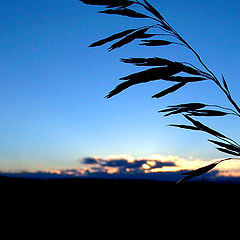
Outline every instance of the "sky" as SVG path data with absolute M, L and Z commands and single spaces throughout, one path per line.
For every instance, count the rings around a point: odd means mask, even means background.
M 219 152 L 206 139 L 210 137 L 205 134 L 167 127 L 170 123 L 186 124 L 186 120 L 181 116 L 164 117 L 158 111 L 169 105 L 190 102 L 202 102 L 230 107 L 225 97 L 213 83 L 208 81 L 189 85 L 180 90 L 161 99 L 152 99 L 151 95 L 169 85 L 165 83 L 149 83 L 133 87 L 110 99 L 103 98 L 119 83 L 119 78 L 142 69 L 119 62 L 119 58 L 136 57 L 161 57 L 177 61 L 188 61 L 198 66 L 198 62 L 191 52 L 179 46 L 155 47 L 147 48 L 133 43 L 111 52 L 106 51 L 108 46 L 93 48 L 87 48 L 92 42 L 129 28 L 152 24 L 151 20 L 131 19 L 121 16 L 110 16 L 96 13 L 104 8 L 82 4 L 79 0 L 20 0 L 0 0 L 0 43 L 1 47 L 0 62 L 1 83 L 0 92 L 1 97 L 0 106 L 0 167 L 1 171 L 30 171 L 79 168 L 86 167 L 83 160 L 87 158 L 104 159 L 121 158 L 124 154 L 134 159 L 150 158 L 156 156 L 168 159 L 170 155 L 189 163 L 195 160 L 202 163 L 227 156 Z M 202 57 L 204 61 L 218 77 L 224 74 L 234 99 L 238 100 L 239 63 L 240 54 L 239 39 L 240 29 L 239 20 L 240 2 L 236 0 L 204 0 L 200 1 L 176 0 L 161 1 L 151 0 L 152 5 L 156 7 L 168 21 Z M 203 119 L 203 122 L 238 141 L 240 128 L 235 116 L 228 116 L 215 119 Z M 234 170 L 238 169 L 238 163 Z

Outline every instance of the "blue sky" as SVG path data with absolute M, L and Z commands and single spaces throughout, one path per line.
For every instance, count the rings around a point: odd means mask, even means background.
M 118 62 L 120 57 L 163 57 L 174 60 L 197 62 L 193 55 L 185 49 L 174 46 L 159 48 L 147 48 L 131 44 L 108 54 L 106 47 L 88 48 L 89 44 L 97 40 L 130 27 L 141 26 L 145 20 L 97 14 L 101 8 L 83 5 L 78 0 L 20 0 L 0 0 L 1 4 L 0 14 L 1 48 L 0 61 L 1 84 L 0 91 L 1 96 L 0 107 L 0 169 L 12 171 L 30 169 L 36 170 L 79 167 L 78 159 L 89 156 L 106 156 L 116 154 L 129 154 L 138 158 L 151 154 L 174 155 L 186 158 L 192 156 L 205 160 L 222 157 L 206 140 L 207 135 L 166 127 L 169 123 L 186 123 L 182 116 L 165 118 L 157 111 L 171 104 L 190 102 L 220 103 L 225 106 L 229 106 L 225 98 L 213 83 L 209 82 L 190 85 L 175 93 L 158 100 L 149 98 L 165 86 L 157 83 L 133 87 L 119 95 L 108 100 L 103 97 L 118 84 L 118 78 L 141 69 Z M 201 55 L 206 63 L 219 77 L 222 72 L 229 84 L 233 97 L 238 100 L 239 92 L 239 69 L 238 65 L 240 57 L 239 38 L 240 29 L 239 20 L 240 2 L 236 0 L 204 0 L 200 1 L 176 0 L 161 1 L 151 0 L 152 4 L 157 7 L 170 23 Z M 204 122 L 238 140 L 240 127 L 237 119 L 229 116 L 216 120 L 205 120 Z M 152 22 L 146 21 L 145 25 Z

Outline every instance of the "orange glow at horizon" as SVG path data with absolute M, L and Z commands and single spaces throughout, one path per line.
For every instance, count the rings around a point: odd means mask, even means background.
M 73 169 L 55 169 L 44 171 L 51 174 L 61 175 L 62 174 L 76 176 L 86 176 L 90 174 L 99 172 L 108 174 L 127 173 L 131 174 L 140 173 L 144 173 L 148 174 L 153 173 L 173 172 L 193 170 L 207 165 L 217 160 L 216 158 L 211 161 L 205 161 L 201 159 L 194 159 L 193 157 L 183 158 L 177 156 L 171 155 L 167 156 L 156 154 L 152 155 L 142 158 L 136 158 L 128 154 L 123 154 L 119 155 L 113 155 L 106 157 L 92 157 L 96 161 L 90 164 L 86 164 L 82 167 Z M 215 176 L 222 177 L 240 177 L 240 160 L 222 162 L 213 169 L 218 171 Z M 168 165 L 168 163 L 172 163 L 172 165 Z

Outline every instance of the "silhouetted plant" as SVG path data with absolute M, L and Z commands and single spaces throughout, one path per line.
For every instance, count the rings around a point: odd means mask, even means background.
M 130 29 L 125 30 L 93 43 L 88 47 L 95 47 L 110 43 L 109 51 L 112 51 L 136 40 L 140 40 L 139 45 L 148 47 L 157 46 L 161 47 L 173 44 L 185 47 L 195 55 L 203 69 L 199 68 L 190 63 L 184 62 L 178 62 L 158 57 L 148 58 L 135 58 L 121 59 L 122 62 L 139 66 L 153 67 L 146 70 L 131 74 L 125 77 L 120 78 L 123 82 L 116 86 L 105 98 L 110 98 L 120 93 L 131 86 L 142 83 L 145 83 L 158 80 L 173 83 L 170 87 L 159 92 L 152 96 L 152 98 L 160 98 L 168 94 L 172 93 L 185 86 L 186 84 L 209 80 L 213 81 L 224 94 L 232 106 L 232 108 L 228 108 L 221 106 L 202 103 L 187 103 L 169 106 L 165 109 L 158 111 L 166 114 L 163 116 L 168 116 L 176 114 L 181 114 L 193 125 L 188 125 L 170 124 L 169 126 L 190 130 L 206 132 L 219 140 L 208 140 L 217 146 L 217 150 L 238 157 L 240 156 L 240 145 L 232 139 L 198 121 L 194 120 L 191 116 L 203 117 L 214 117 L 230 115 L 234 115 L 240 118 L 240 109 L 238 105 L 233 99 L 226 81 L 222 74 L 219 80 L 214 73 L 207 67 L 200 56 L 191 46 L 167 21 L 158 10 L 153 7 L 148 1 L 128 0 L 79 0 L 87 5 L 96 5 L 105 6 L 106 10 L 100 11 L 99 13 L 124 16 L 134 18 L 151 19 L 155 24 L 147 26 L 145 25 L 138 28 Z M 216 161 L 213 163 L 195 170 L 186 172 L 181 175 L 187 175 L 178 182 L 181 182 L 203 174 L 211 170 L 218 164 L 227 160 L 238 159 L 240 158 L 231 157 Z M 144 12 L 140 12 L 133 10 L 135 6 L 141 7 Z M 162 36 L 170 38 L 166 40 L 161 39 Z M 149 33 L 150 30 L 154 30 L 154 32 Z M 184 76 L 180 75 L 181 73 L 184 73 Z M 155 32 L 160 30 L 160 33 Z M 175 38 L 175 41 L 170 40 Z M 158 39 L 151 39 L 154 37 Z

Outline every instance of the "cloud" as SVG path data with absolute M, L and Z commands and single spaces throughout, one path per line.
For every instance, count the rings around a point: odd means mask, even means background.
M 98 157 L 87 157 L 79 160 L 79 162 L 85 165 L 90 172 L 94 172 L 94 170 L 110 173 L 115 173 L 132 172 L 130 173 L 137 172 L 135 173 L 150 171 L 154 169 L 157 169 L 165 167 L 172 167 L 176 166 L 175 162 L 170 160 L 168 161 L 157 159 L 147 158 L 139 159 L 131 157 L 129 157 L 129 155 L 122 156 L 122 155 L 117 156 L 115 155 L 116 156 L 111 156 L 106 158 Z
M 119 155 L 113 155 L 105 157 L 99 156 L 89 157 L 85 157 L 78 160 L 80 164 L 79 168 L 67 169 L 54 169 L 41 172 L 0 173 L 1 175 L 29 177 L 34 178 L 58 178 L 77 177 L 100 178 L 118 178 L 148 179 L 166 181 L 172 181 L 177 182 L 181 177 L 182 172 L 199 168 L 207 165 L 217 160 L 205 161 L 201 159 L 197 159 L 191 156 L 184 158 L 173 155 L 164 156 L 166 155 L 155 154 L 140 158 L 134 157 L 128 154 L 121 154 Z M 200 179 L 204 179 L 207 181 L 215 181 L 218 179 L 219 181 L 236 180 L 240 175 L 240 160 L 234 161 L 227 161 L 220 164 L 210 172 L 201 176 Z
M 155 154 L 141 158 L 136 158 L 130 155 L 126 154 L 120 155 L 113 155 L 106 157 L 86 157 L 78 160 L 78 161 L 86 167 L 90 172 L 94 172 L 95 170 L 105 172 L 143 172 L 148 173 L 155 172 L 175 172 L 185 170 L 192 170 L 203 166 L 209 163 L 205 161 L 200 159 L 195 159 L 191 156 L 188 158 L 182 158 L 178 156 L 170 155 L 166 156 L 158 154 Z
M 86 157 L 88 158 L 84 158 L 81 160 L 83 164 L 97 164 L 97 159 L 90 157 Z
M 106 177 L 115 176 L 120 177 L 120 175 L 126 177 L 147 178 L 171 180 L 181 178 L 180 173 L 187 171 L 196 169 L 207 165 L 217 160 L 215 158 L 211 161 L 207 161 L 190 156 L 187 158 L 183 158 L 178 156 L 172 155 L 164 156 L 166 155 L 154 154 L 146 157 L 140 158 L 136 158 L 128 154 L 122 154 L 120 155 L 113 155 L 105 157 L 88 157 L 80 159 L 79 162 L 84 165 L 85 172 L 85 176 L 102 176 Z M 240 161 L 230 161 L 225 163 L 220 164 L 209 173 L 205 174 L 201 177 L 209 180 L 213 180 L 217 178 L 237 177 L 240 176 Z M 167 179 L 168 177 L 173 179 Z

